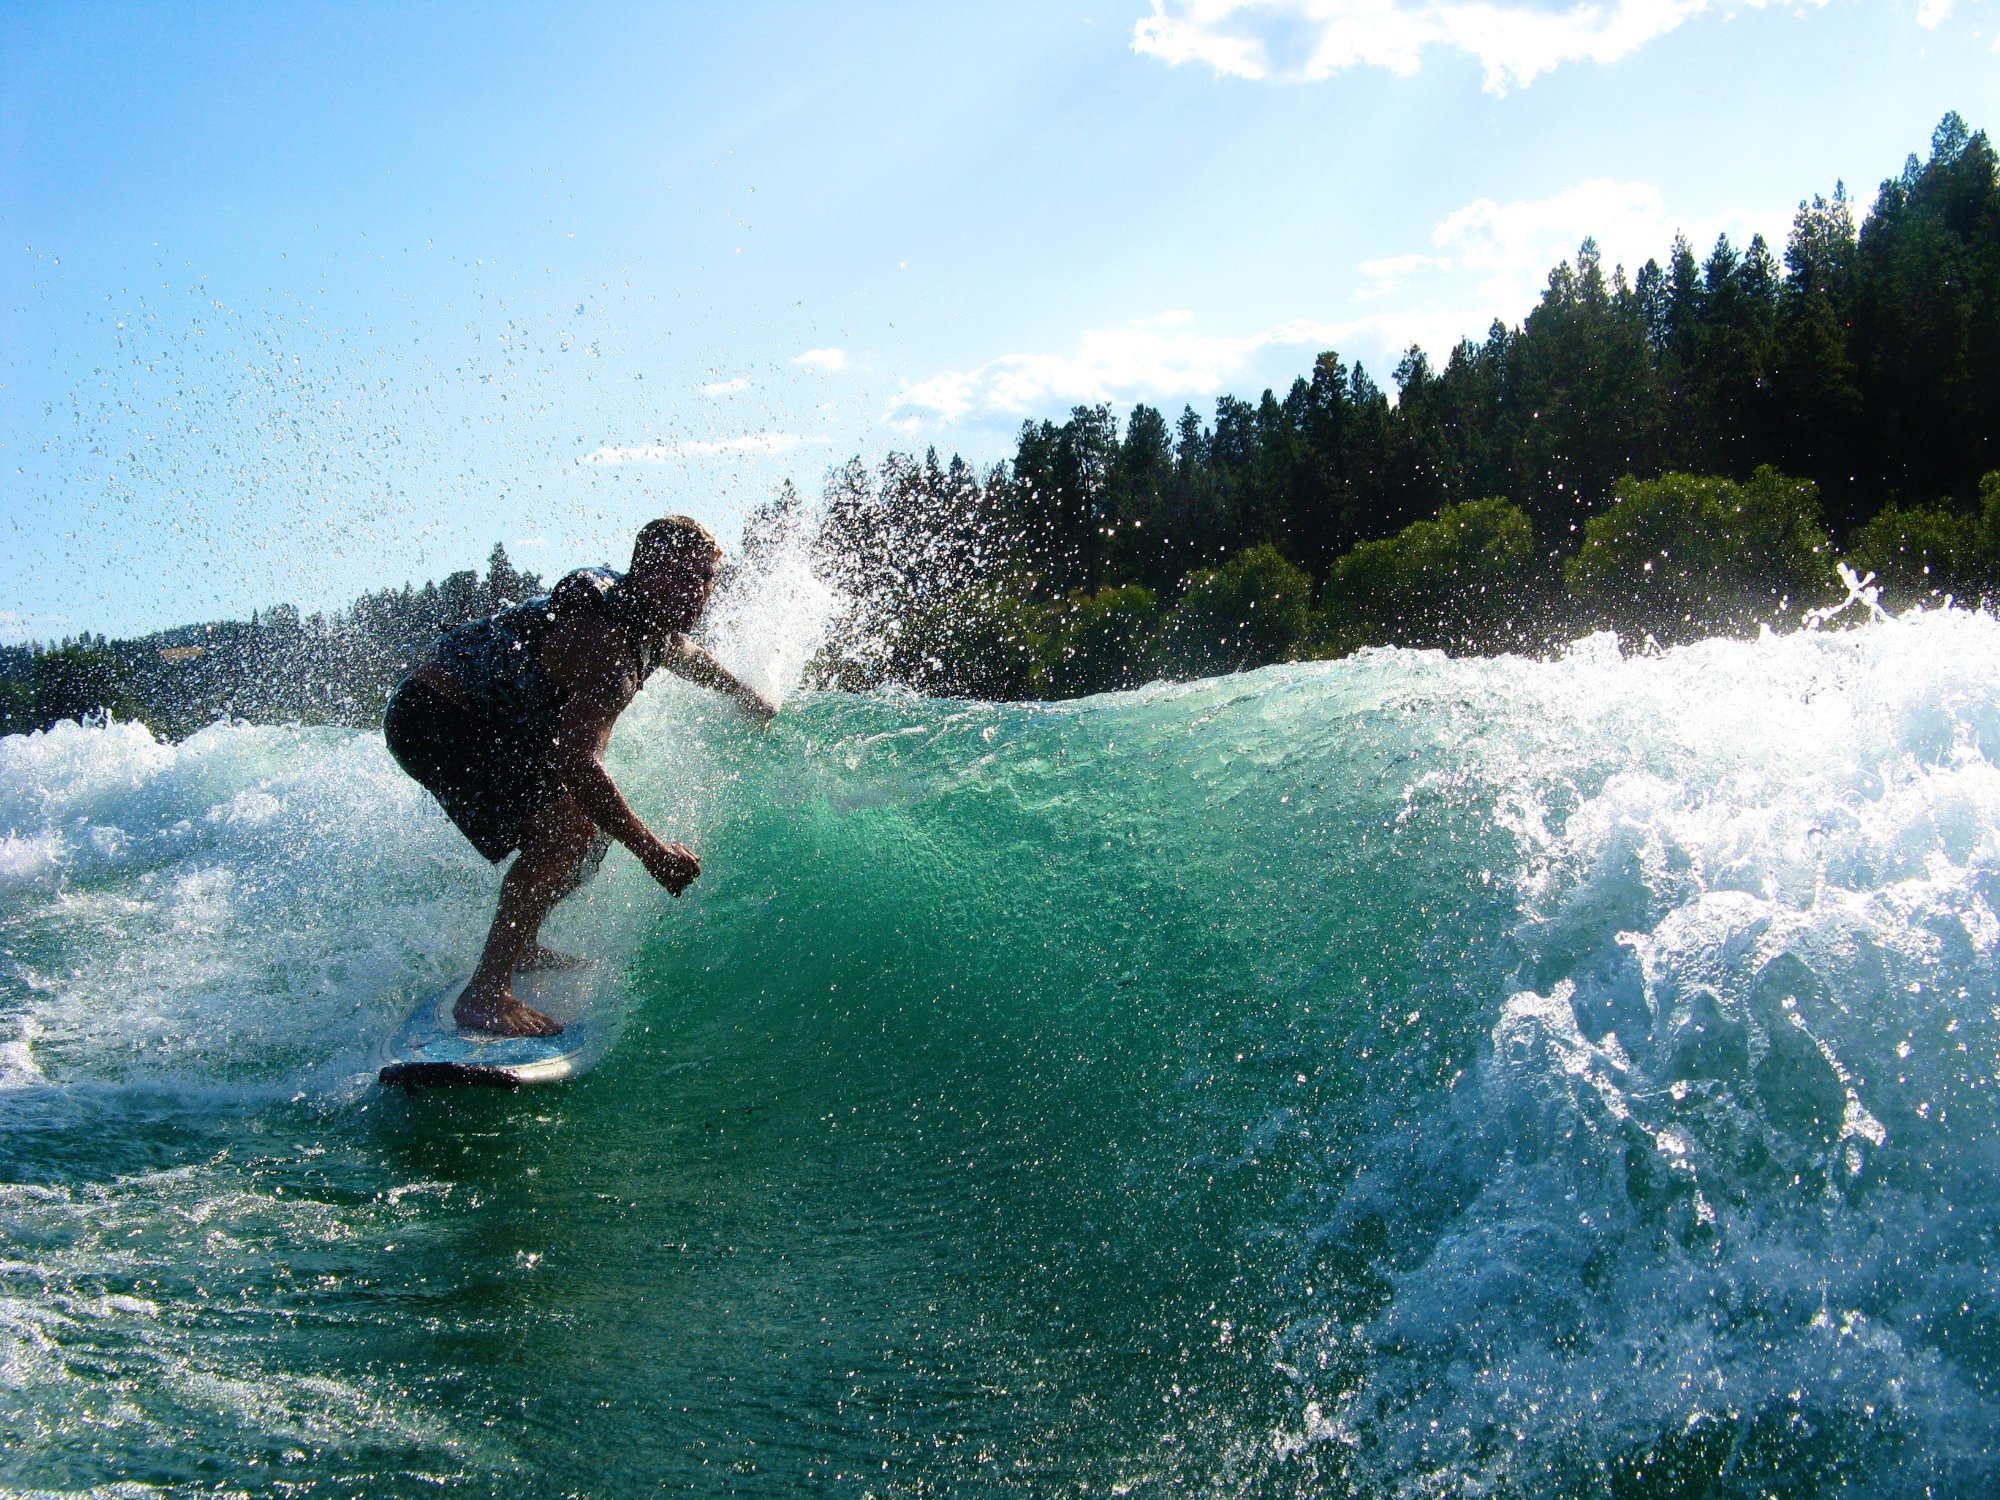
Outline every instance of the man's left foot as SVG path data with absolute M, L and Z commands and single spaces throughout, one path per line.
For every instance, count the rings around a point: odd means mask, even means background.
M 584 956 L 569 954 L 537 943 L 516 966 L 518 972 L 553 971 L 571 971 L 589 968 L 597 961 Z
M 511 1037 L 548 1037 L 560 1034 L 564 1028 L 560 1022 L 521 1003 L 504 984 L 497 989 L 482 988 L 476 975 L 454 1005 L 454 1021 L 462 1028 Z

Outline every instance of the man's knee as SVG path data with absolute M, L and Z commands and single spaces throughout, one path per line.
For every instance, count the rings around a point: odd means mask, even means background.
M 541 808 L 531 821 L 522 844 L 524 854 L 531 851 L 540 856 L 579 860 L 585 857 L 593 840 L 599 837 L 599 830 L 572 796 L 565 796 Z
M 608 836 L 593 828 L 591 835 L 560 888 L 557 899 L 564 899 L 597 876 L 608 851 L 610 842 Z

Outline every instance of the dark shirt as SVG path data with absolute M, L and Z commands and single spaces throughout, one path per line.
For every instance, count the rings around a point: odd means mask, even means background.
M 671 637 L 655 637 L 611 590 L 622 576 L 608 567 L 581 568 L 563 577 L 549 593 L 452 629 L 440 641 L 436 655 L 474 708 L 485 714 L 496 729 L 532 744 L 552 747 L 558 734 L 563 701 L 541 659 L 544 643 L 556 626 L 578 612 L 595 613 L 614 625 L 625 641 L 641 686 L 659 665 Z

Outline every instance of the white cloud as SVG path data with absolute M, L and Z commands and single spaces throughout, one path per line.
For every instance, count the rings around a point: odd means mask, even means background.
M 808 440 L 797 435 L 775 432 L 765 432 L 715 440 L 678 440 L 637 445 L 602 447 L 582 456 L 577 462 L 589 464 L 661 464 L 680 459 L 732 454 L 781 452 L 803 445 Z
M 1926 29 L 1934 29 L 1949 17 L 1954 7 L 1955 0 L 1918 0 L 1917 11 L 1917 20 L 1919 25 Z
M 1442 264 L 1439 257 L 1414 252 L 1380 259 L 1362 262 L 1359 269 L 1371 285 L 1364 291 L 1363 296 L 1379 296 L 1398 289 L 1411 277 L 1423 271 L 1437 268 Z
M 1417 72 L 1425 50 L 1442 47 L 1470 54 L 1481 63 L 1488 92 L 1505 93 L 1566 62 L 1612 63 L 1709 10 L 1821 7 L 1827 0 L 1589 0 L 1563 7 L 1527 0 L 1152 0 L 1152 13 L 1135 23 L 1131 48 L 1174 65 L 1200 61 L 1224 76 L 1289 82 L 1316 81 L 1356 66 L 1377 66 L 1404 77 Z M 1948 11 L 1952 0 L 1919 0 L 1920 16 Z
M 794 357 L 793 362 L 810 369 L 828 372 L 838 371 L 846 366 L 848 359 L 846 351 L 839 348 L 820 348 L 806 351 Z
M 1790 224 L 1791 209 L 1731 210 L 1700 219 L 1677 219 L 1651 184 L 1594 179 L 1539 200 L 1479 199 L 1449 214 L 1431 231 L 1429 248 L 1363 262 L 1355 299 L 1368 312 L 1342 320 L 1296 319 L 1244 335 L 1202 334 L 1185 311 L 1167 312 L 1120 328 L 1085 331 L 1074 353 L 1019 353 L 1000 356 L 969 370 L 943 373 L 905 388 L 884 421 L 906 431 L 977 415 L 1043 416 L 1080 403 L 1193 400 L 1240 387 L 1258 352 L 1271 348 L 1334 349 L 1384 375 L 1413 343 L 1441 362 L 1462 338 L 1482 338 L 1494 319 L 1516 324 L 1536 305 L 1553 265 L 1574 257 L 1586 235 L 1597 241 L 1607 276 L 1620 264 L 1632 275 L 1648 258 L 1666 259 L 1676 232 L 1684 233 L 1701 259 L 1724 232 L 1740 250 L 1760 231 L 1777 251 Z
M 731 379 L 702 384 L 699 389 L 702 394 L 711 397 L 719 397 L 739 392 L 748 388 L 750 383 L 744 376 Z
M 1173 400 L 1210 394 L 1228 387 L 1258 351 L 1275 346 L 1327 346 L 1339 338 L 1348 326 L 1299 319 L 1239 337 L 1196 332 L 1189 313 L 1174 311 L 1116 329 L 1085 331 L 1074 354 L 1013 354 L 1000 356 L 968 371 L 944 373 L 906 388 L 885 420 L 908 429 L 929 420 L 952 422 L 975 412 L 1026 416 L 1076 404 L 1145 399 Z
M 1501 202 L 1485 197 L 1454 211 L 1435 227 L 1430 237 L 1434 253 L 1412 253 L 1361 264 L 1367 283 L 1359 294 L 1370 302 L 1408 296 L 1413 290 L 1484 311 L 1478 323 L 1464 331 L 1475 332 L 1496 316 L 1512 321 L 1525 314 L 1542 292 L 1551 266 L 1574 256 L 1586 235 L 1596 240 L 1607 272 L 1622 264 L 1631 275 L 1649 258 L 1665 259 L 1676 232 L 1685 234 L 1698 255 L 1705 257 L 1718 235 L 1727 234 L 1740 250 L 1754 234 L 1763 232 L 1776 254 L 1790 225 L 1790 207 L 1763 211 L 1731 210 L 1695 221 L 1672 216 L 1657 186 L 1595 178 L 1543 199 Z

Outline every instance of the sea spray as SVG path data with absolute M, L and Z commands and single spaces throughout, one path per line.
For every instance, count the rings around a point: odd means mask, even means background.
M 849 604 L 811 553 L 811 540 L 796 513 L 787 513 L 778 525 L 755 537 L 758 546 L 728 574 L 702 628 L 702 636 L 728 668 L 773 703 L 780 704 L 803 682 L 812 659 Z
M 1580 1493 L 1651 1481 L 1661 1492 L 1713 1479 L 1725 1493 L 1814 1492 L 1855 1480 L 1870 1493 L 1972 1493 L 1991 1479 L 2000 1319 L 1989 1262 L 2000 1220 L 1992 1179 L 2000 1053 L 1995 898 L 2000 891 L 2000 696 L 1992 619 L 1949 610 L 1840 634 L 1705 645 L 1636 660 L 1585 650 L 1539 674 L 1542 691 L 1516 697 L 1469 757 L 1516 838 L 1518 909 L 1505 981 L 1485 987 L 1489 1039 L 1470 1075 L 1377 1134 L 1310 1242 L 1318 1255 L 1365 1244 L 1384 1277 L 1379 1297 L 1346 1318 L 1307 1311 L 1283 1340 L 1301 1375 L 1302 1417 L 1280 1444 L 1344 1443 L 1343 1470 L 1391 1493 Z
M 632 1489 L 1339 1494 L 1978 1492 L 1994 1478 L 2000 1315 L 1992 1272 L 2000 867 L 2000 624 L 1954 609 L 1822 632 L 1628 655 L 1599 637 L 1550 662 L 1390 651 L 1048 706 L 795 693 L 769 735 L 684 684 L 649 687 L 613 740 L 612 768 L 649 820 L 702 850 L 703 880 L 670 903 L 618 854 L 560 931 L 609 955 L 631 999 L 622 1043 L 581 1085 L 520 1100 L 388 1100 L 364 1084 L 369 1051 L 413 993 L 470 953 L 493 879 L 367 733 L 219 726 L 174 747 L 120 725 L 0 745 L 0 1025 L 9 1043 L 0 1125 L 8 1263 L 0 1271 L 0 1484 L 20 1489 L 287 1479 L 385 1493 Z

